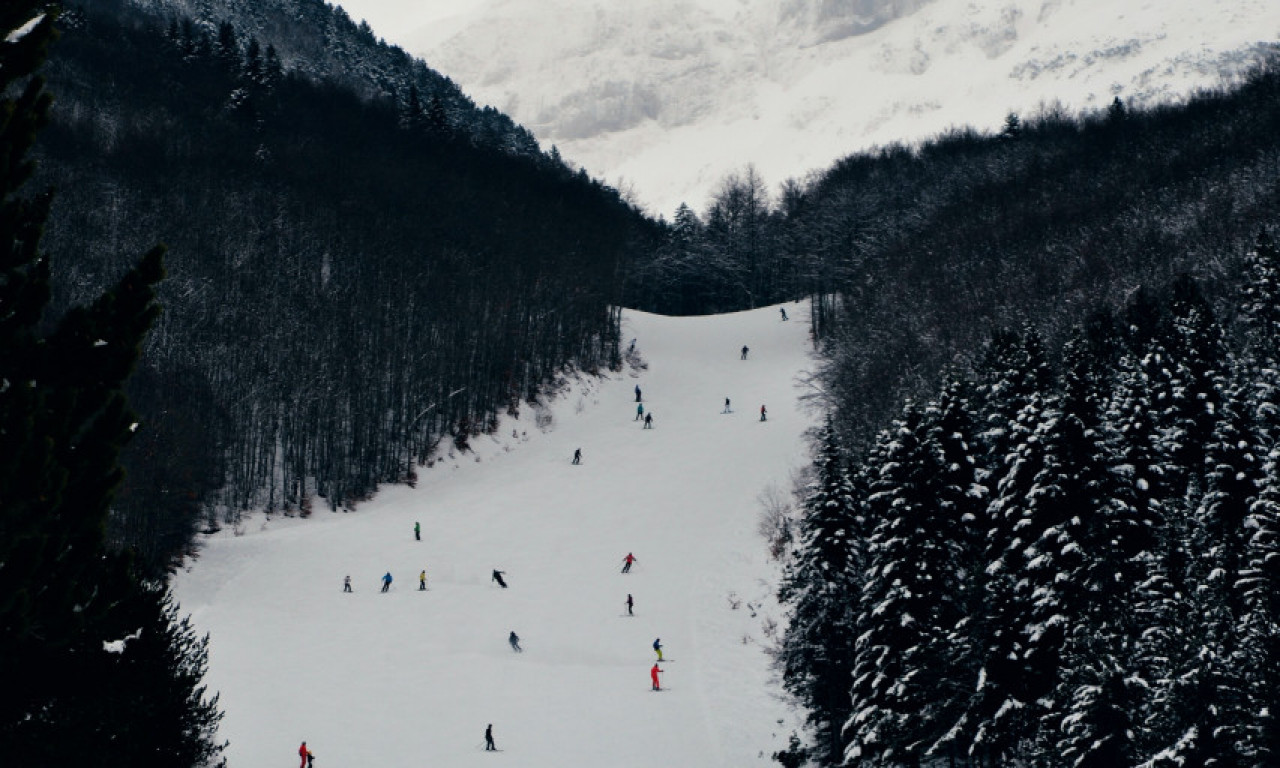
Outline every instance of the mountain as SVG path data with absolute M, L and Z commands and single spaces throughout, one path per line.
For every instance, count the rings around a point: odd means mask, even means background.
M 211 633 L 209 687 L 220 692 L 230 765 L 270 765 L 289 758 L 305 738 L 319 765 L 489 765 L 481 734 L 491 722 L 500 758 L 531 768 L 594 766 L 767 766 L 798 721 L 772 675 L 769 653 L 783 619 L 773 598 L 778 572 L 760 528 L 760 494 L 789 490 L 790 472 L 806 464 L 805 434 L 814 415 L 802 406 L 795 377 L 809 364 L 806 323 L 781 321 L 776 307 L 729 315 L 679 319 L 624 311 L 622 328 L 640 356 L 617 374 L 576 379 L 558 396 L 503 421 L 494 434 L 473 440 L 471 452 L 450 452 L 425 473 L 420 488 L 386 488 L 358 515 L 319 513 L 309 521 L 256 514 L 237 536 L 228 531 L 205 538 L 199 556 L 174 578 L 176 595 L 199 631 Z M 649 690 L 655 637 L 666 647 L 662 694 Z M 655 420 L 649 431 L 634 420 L 636 385 Z M 380 578 L 389 570 L 395 579 L 388 594 L 379 594 Z M 618 573 L 628 551 L 638 558 L 629 575 Z M 489 580 L 493 569 L 505 570 L 506 590 Z M 524 653 L 513 653 L 506 640 L 515 631 Z M 635 599 L 635 618 L 624 617 L 627 594 Z M 419 593 L 417 574 L 426 569 L 429 591 Z M 580 466 L 569 461 L 576 447 L 584 452 Z M 722 413 L 725 396 L 732 398 L 734 413 Z M 767 423 L 756 416 L 762 403 L 769 407 Z M 750 360 L 739 360 L 743 343 L 750 344 Z M 341 592 L 349 573 L 354 593 Z
M 509 114 L 566 157 L 633 193 L 654 211 L 670 215 L 682 200 L 699 208 L 725 173 L 752 162 L 771 183 L 803 175 L 851 152 L 878 145 L 919 139 L 960 124 L 996 130 L 1009 112 L 1033 113 L 1046 104 L 1060 104 L 1070 112 L 1103 108 L 1118 96 L 1132 107 L 1179 100 L 1196 89 L 1232 78 L 1280 36 L 1280 17 L 1272 0 L 1169 0 L 1157 4 L 1107 0 L 763 0 L 662 0 L 627 4 L 592 0 L 479 0 L 435 6 L 403 0 L 344 0 L 351 17 L 368 19 L 374 32 L 423 57 L 476 99 Z

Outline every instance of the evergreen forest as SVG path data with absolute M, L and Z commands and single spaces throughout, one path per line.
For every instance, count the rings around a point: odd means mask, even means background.
M 1264 234 L 1248 253 L 1234 324 L 1223 324 L 1195 281 L 1181 276 L 1159 291 L 1139 290 L 1119 313 L 1097 312 L 1074 327 L 1058 355 L 1031 325 L 995 332 L 971 367 L 949 369 L 929 397 L 909 401 L 865 451 L 849 453 L 829 422 L 821 437 L 820 461 L 790 539 L 788 570 L 781 594 L 793 613 L 778 657 L 788 689 L 806 704 L 813 739 L 776 756 L 784 764 L 871 766 L 1268 766 L 1280 759 L 1274 719 L 1280 624 L 1275 617 L 1280 453 L 1277 447 L 1280 249 Z

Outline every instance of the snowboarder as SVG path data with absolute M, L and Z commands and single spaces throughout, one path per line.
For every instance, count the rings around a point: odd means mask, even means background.
M 762 404 L 760 411 L 760 421 L 767 421 L 767 411 L 765 405 Z
M 726 413 L 726 414 L 731 412 L 730 398 L 726 397 L 725 400 L 724 409 L 722 413 Z
M 633 562 L 637 561 L 637 559 L 630 551 L 624 558 L 624 564 L 621 573 L 629 573 Z
M 640 403 L 642 399 L 641 389 L 638 384 L 635 387 L 635 402 Z
M 299 749 L 298 753 L 300 757 L 300 768 L 307 768 L 308 757 L 311 753 L 308 749 L 305 741 L 303 741 Z
M 572 464 L 576 465 L 580 464 L 582 453 L 580 448 L 576 448 L 574 452 Z
M 494 741 L 492 733 L 492 724 L 488 724 L 485 733 L 485 751 L 496 751 L 496 747 Z
M 748 346 L 744 345 L 741 351 L 741 358 L 739 359 L 746 360 L 748 357 L 749 350 Z
M 651 429 L 653 420 L 652 417 L 652 413 L 647 413 L 644 418 L 644 429 Z
M 627 594 L 626 605 L 628 613 L 628 616 L 633 616 L 633 599 L 631 594 Z
M 420 523 L 415 521 L 414 530 L 415 540 L 421 541 L 420 530 Z
M 518 652 L 522 652 L 522 649 L 519 644 L 519 638 L 515 632 L 511 631 L 508 639 L 513 651 Z
M 662 647 L 660 642 L 660 638 L 654 640 L 653 646 L 652 646 L 656 653 L 658 658 L 658 662 L 663 661 L 663 656 Z
M 500 587 L 505 588 L 508 586 L 505 582 L 503 578 L 504 572 L 498 570 L 494 570 L 492 574 L 491 580 L 496 581 Z
M 656 662 L 650 670 L 652 685 L 652 690 L 656 691 L 660 690 L 659 676 L 663 671 Z
M 349 574 L 344 577 L 344 585 L 343 589 L 344 593 L 348 593 L 353 592 L 351 585 L 351 577 Z
M 638 403 L 636 410 L 636 415 L 634 420 L 641 420 L 644 415 L 644 410 L 643 403 Z
M 788 317 L 784 307 L 779 307 L 781 315 L 781 321 L 787 321 Z
M 382 579 L 383 584 L 381 592 L 387 593 L 392 582 L 392 578 L 391 573 L 387 572 Z
M 426 586 L 426 576 L 425 569 L 420 572 L 419 581 L 420 585 L 419 587 L 419 591 L 425 591 L 427 587 Z

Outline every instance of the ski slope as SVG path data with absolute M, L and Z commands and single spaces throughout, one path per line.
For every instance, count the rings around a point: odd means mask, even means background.
M 806 307 L 788 304 L 791 321 L 781 322 L 777 306 L 727 315 L 683 319 L 625 312 L 624 339 L 633 339 L 648 368 L 576 380 L 545 406 L 504 421 L 501 429 L 421 470 L 417 488 L 390 487 L 352 513 L 318 511 L 309 519 L 253 516 L 241 530 L 207 537 L 200 553 L 175 579 L 175 595 L 198 629 L 211 634 L 209 688 L 220 692 L 230 768 L 296 764 L 299 741 L 306 740 L 319 768 L 508 765 L 539 768 L 768 765 L 798 721 L 769 666 L 765 620 L 782 620 L 773 596 L 778 572 L 757 529 L 759 493 L 771 484 L 786 489 L 793 471 L 809 463 L 804 434 L 816 417 L 802 406 L 799 377 L 810 364 Z M 660 636 L 664 647 L 663 693 L 650 691 L 651 644 Z M 650 431 L 634 420 L 637 383 L 655 423 Z M 483 752 L 483 732 L 491 722 L 499 754 Z M 505 570 L 508 590 L 490 582 L 492 569 Z M 380 595 L 380 578 L 389 570 L 395 578 L 390 592 Z M 619 573 L 628 550 L 638 558 L 630 574 Z M 514 629 L 525 650 L 516 655 L 506 642 Z M 418 592 L 418 572 L 426 568 L 429 591 Z M 627 593 L 635 599 L 635 617 L 625 617 Z M 352 575 L 354 594 L 340 591 L 346 574 Z M 413 540 L 414 522 L 422 523 L 422 542 Z M 571 465 L 574 448 L 582 448 L 582 464 Z M 732 399 L 734 413 L 722 414 L 725 396 Z M 759 422 L 760 405 L 768 405 L 768 422 Z

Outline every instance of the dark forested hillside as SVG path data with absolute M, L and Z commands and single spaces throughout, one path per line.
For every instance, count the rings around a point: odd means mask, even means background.
M 726 311 L 804 296 L 813 297 L 815 330 L 823 345 L 825 387 L 841 433 L 863 442 L 891 416 L 905 393 L 925 391 L 948 362 L 973 354 L 992 328 L 1031 320 L 1041 326 L 1051 347 L 1061 345 L 1067 329 L 1098 307 L 1118 308 L 1139 285 L 1161 285 L 1182 271 L 1195 275 L 1215 306 L 1238 279 L 1241 258 L 1261 226 L 1280 224 L 1280 70 L 1271 63 L 1232 87 L 1200 95 L 1185 104 L 1132 112 L 1118 101 L 1102 113 L 1073 116 L 1051 108 L 1026 118 L 1011 115 L 999 136 L 959 129 L 917 147 L 897 146 L 849 157 L 803 183 L 787 182 L 773 200 L 753 168 L 726 180 L 701 217 L 682 206 L 663 245 L 629 274 L 627 301 L 648 310 L 679 313 Z
M 1280 752 L 1274 712 L 1279 678 L 1280 625 L 1277 618 L 1280 471 L 1277 345 L 1280 311 L 1280 249 L 1264 234 L 1247 253 L 1235 325 L 1221 323 L 1194 281 L 1184 276 L 1157 291 L 1136 291 L 1121 315 L 1099 314 L 1072 329 L 1063 354 L 1052 359 L 1035 328 L 996 333 L 973 368 L 952 371 L 943 387 L 913 404 L 854 461 L 837 460 L 839 445 L 830 429 L 804 511 L 783 597 L 793 609 L 780 660 L 790 688 L 809 710 L 815 739 L 777 756 L 785 763 L 808 755 L 817 766 L 1148 766 L 1275 765 Z
M 149 16 L 177 20 L 216 38 L 226 25 L 245 41 L 256 40 L 264 50 L 270 44 L 284 69 L 314 81 L 324 81 L 345 86 L 366 98 L 393 98 L 404 104 L 417 100 L 425 111 L 432 111 L 455 130 L 466 133 L 471 141 L 512 153 L 535 156 L 540 152 L 532 133 L 492 107 L 479 107 L 450 79 L 399 48 L 376 38 L 368 24 L 354 22 L 340 6 L 320 0 L 109 0 L 144 10 Z
M 63 307 L 93 294 L 125 268 L 128 256 L 160 239 L 169 245 L 168 277 L 159 291 L 164 308 L 130 388 L 145 427 L 124 456 L 129 476 L 113 510 L 111 531 L 117 543 L 137 547 L 154 568 L 183 550 L 195 526 L 220 524 L 252 506 L 285 511 L 346 507 L 386 481 L 409 481 L 442 439 L 464 445 L 469 436 L 492 427 L 497 413 L 519 409 L 570 364 L 588 369 L 617 364 L 615 300 L 623 254 L 643 235 L 646 224 L 609 189 L 545 156 L 516 153 L 477 140 L 423 104 L 363 96 L 343 84 L 289 72 L 274 53 L 225 24 L 212 32 L 176 18 L 156 19 L 125 5 L 99 2 L 68 12 L 46 73 L 55 99 L 51 126 L 41 135 L 39 181 L 58 188 L 46 242 L 55 259 L 55 304 Z

